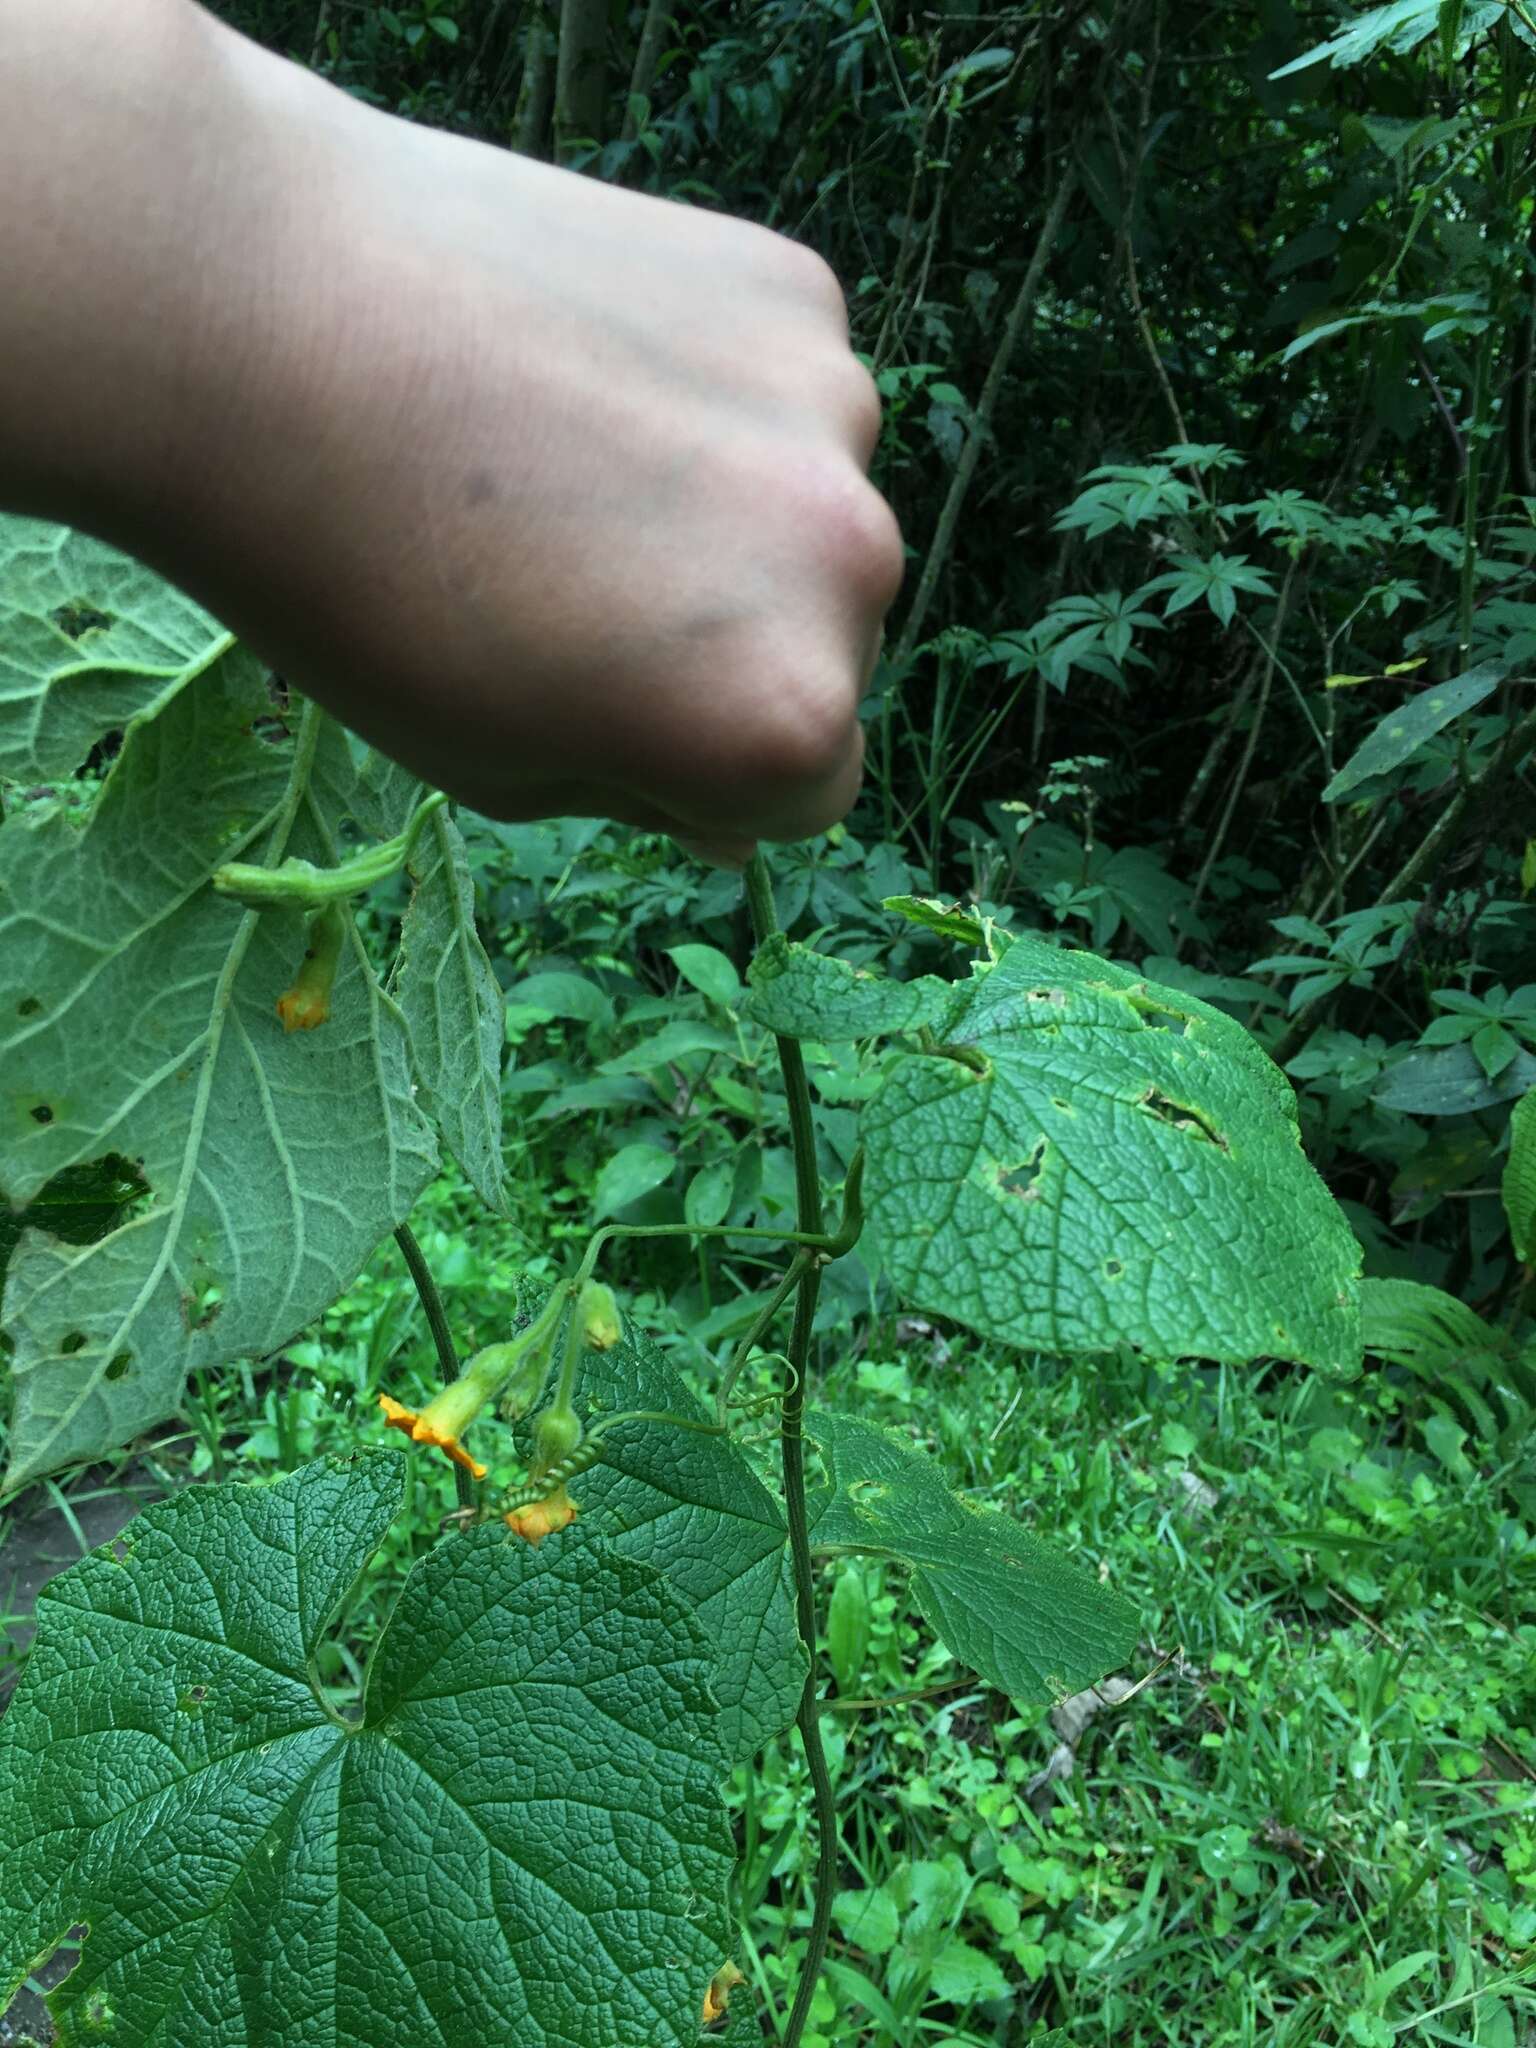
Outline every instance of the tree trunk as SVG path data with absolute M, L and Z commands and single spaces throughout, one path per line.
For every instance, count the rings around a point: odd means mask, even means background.
M 672 20 L 669 0 L 649 0 L 631 79 L 622 131 L 622 140 L 631 142 L 637 139 L 638 131 L 635 104 L 638 97 L 649 98 L 663 44 Z
M 552 22 L 543 6 L 535 6 L 527 32 L 524 69 L 513 127 L 512 146 L 519 153 L 532 157 L 545 157 L 554 88 L 554 36 Z
M 555 94 L 556 162 L 563 162 L 576 145 L 584 141 L 600 141 L 606 93 L 605 70 L 608 0 L 562 0 Z

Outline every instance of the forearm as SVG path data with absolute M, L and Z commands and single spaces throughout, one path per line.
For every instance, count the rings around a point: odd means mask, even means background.
M 218 24 L 189 0 L 53 0 L 47 9 L 22 6 L 6 4 L 0 63 L 0 272 L 6 281 L 0 312 L 0 506 L 81 525 L 150 550 L 195 518 L 198 486 L 220 467 L 239 408 L 243 367 L 280 298 L 281 248 L 290 232 L 270 170 L 273 150 L 295 122 L 290 102 L 310 81 Z
M 387 116 L 236 35 L 188 0 L 0 0 L 0 506 L 83 527 L 142 559 L 201 602 L 288 682 L 441 789 L 502 816 L 601 812 L 734 848 L 818 829 L 848 808 L 860 774 L 857 706 L 901 567 L 900 534 L 863 473 L 879 427 L 876 389 L 849 352 L 843 297 L 826 266 L 776 235 Z

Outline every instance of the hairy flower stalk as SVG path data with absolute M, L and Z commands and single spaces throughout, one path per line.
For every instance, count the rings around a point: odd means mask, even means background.
M 404 831 L 332 868 L 321 868 L 306 860 L 292 855 L 274 868 L 239 862 L 223 864 L 211 877 L 215 891 L 251 909 L 319 910 L 357 895 L 396 874 L 405 865 L 427 820 L 448 801 L 442 792 L 433 792 L 419 803 Z

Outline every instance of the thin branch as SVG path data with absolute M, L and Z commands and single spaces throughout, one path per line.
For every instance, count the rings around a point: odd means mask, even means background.
M 821 1741 L 816 1666 L 817 1623 L 804 1474 L 803 1410 L 813 1328 L 821 1276 L 821 1262 L 810 1264 L 798 1283 L 781 1408 L 781 1457 L 798 1627 L 810 1661 L 796 1719 L 813 1787 L 818 1839 L 812 1922 L 800 1979 L 780 2048 L 798 2048 L 808 2020 L 827 1947 L 839 1866 L 838 1822 L 834 1790 Z M 797 1226 L 805 1234 L 821 1234 L 823 1223 L 813 1115 L 802 1053 L 797 1040 L 775 1035 L 789 1114 L 797 1194 Z M 761 946 L 779 927 L 769 868 L 760 852 L 746 871 L 746 888 L 756 943 Z
M 899 679 L 910 662 L 951 547 L 961 511 L 975 473 L 993 413 L 1016 346 L 1031 315 L 1076 183 L 1076 168 L 1069 164 L 1061 177 L 1038 236 L 1035 249 L 1006 322 L 975 411 L 973 422 L 939 517 L 914 599 L 889 665 Z
M 1458 477 L 1465 473 L 1467 462 L 1467 448 L 1465 439 L 1445 398 L 1442 390 L 1420 344 L 1416 340 L 1414 346 L 1416 360 L 1420 373 L 1431 393 L 1451 441 L 1455 455 Z

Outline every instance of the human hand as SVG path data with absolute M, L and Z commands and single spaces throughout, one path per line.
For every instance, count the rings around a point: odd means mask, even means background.
M 176 403 L 159 423 L 157 463 L 109 534 L 177 578 L 297 686 L 435 785 L 503 819 L 590 813 L 675 833 L 719 859 L 746 860 L 756 839 L 804 837 L 843 816 L 860 783 L 862 744 L 856 714 L 903 567 L 897 522 L 864 473 L 880 424 L 874 383 L 849 350 L 842 292 L 820 258 L 759 227 L 615 188 L 374 112 L 198 14 L 204 77 L 177 174 L 191 215 L 182 302 L 159 315 L 180 334 Z M 206 172 L 196 172 L 197 123 L 208 124 Z

